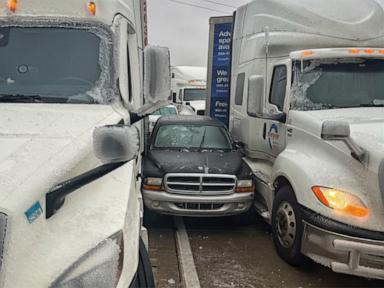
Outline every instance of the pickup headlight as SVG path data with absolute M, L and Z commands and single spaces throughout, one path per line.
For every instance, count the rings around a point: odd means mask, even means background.
M 50 287 L 53 288 L 81 288 L 108 287 L 116 287 L 121 275 L 123 264 L 124 247 L 122 230 L 102 242 L 96 247 L 84 255 L 60 276 Z
M 144 179 L 143 184 L 143 188 L 144 190 L 159 191 L 164 191 L 163 183 L 163 179 L 161 178 L 153 178 L 149 177 L 149 178 Z
M 236 193 L 242 193 L 253 192 L 255 191 L 255 187 L 252 180 L 250 179 L 246 179 L 248 180 L 238 180 L 237 183 L 236 189 Z
M 342 191 L 330 188 L 318 186 L 311 187 L 313 192 L 321 203 L 330 208 L 336 210 L 341 211 L 350 215 L 359 217 L 363 217 L 368 216 L 369 210 L 364 204 L 358 197 Z

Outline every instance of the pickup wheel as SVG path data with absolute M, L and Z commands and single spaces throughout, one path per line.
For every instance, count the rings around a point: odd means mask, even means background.
M 277 192 L 277 194 L 273 203 L 272 214 L 272 233 L 274 244 L 279 256 L 289 264 L 293 266 L 300 266 L 306 263 L 307 258 L 301 253 L 301 240 L 303 231 L 303 227 L 299 204 L 298 204 L 292 188 L 288 186 L 282 186 Z
M 154 278 L 150 261 L 148 253 L 144 243 L 142 239 L 140 237 L 139 248 L 139 262 L 135 282 L 131 287 L 132 288 L 155 288 L 155 285 Z

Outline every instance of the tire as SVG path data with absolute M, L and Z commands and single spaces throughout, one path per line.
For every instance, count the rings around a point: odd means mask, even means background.
M 155 288 L 155 285 L 154 278 L 150 261 L 148 253 L 144 243 L 142 239 L 140 237 L 139 248 L 139 259 L 138 268 L 135 281 L 133 285 L 130 287 L 135 288 Z
M 283 186 L 278 191 L 273 203 L 272 214 L 272 235 L 274 244 L 278 254 L 284 261 L 293 266 L 301 266 L 308 263 L 307 259 L 301 252 L 301 242 L 303 231 L 303 226 L 300 208 L 293 191 L 290 186 Z

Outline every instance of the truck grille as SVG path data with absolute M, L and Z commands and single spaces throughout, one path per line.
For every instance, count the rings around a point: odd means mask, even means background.
M 233 193 L 236 185 L 236 177 L 232 175 L 210 174 L 167 174 L 164 181 L 166 190 L 167 192 L 176 194 L 193 195 L 222 195 L 229 194 Z

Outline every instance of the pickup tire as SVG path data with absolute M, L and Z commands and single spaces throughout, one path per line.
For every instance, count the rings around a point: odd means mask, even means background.
M 154 276 L 153 275 L 152 268 L 147 250 L 144 243 L 142 239 L 140 237 L 139 248 L 139 261 L 138 268 L 135 281 L 133 285 L 130 287 L 135 288 L 155 288 Z
M 272 214 L 272 231 L 273 241 L 278 254 L 284 261 L 293 266 L 301 266 L 307 262 L 307 258 L 301 253 L 301 242 L 303 230 L 303 226 L 300 208 L 293 191 L 290 186 L 283 186 L 278 190 L 273 203 Z

